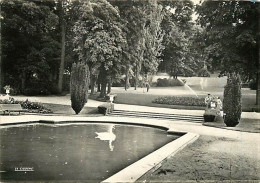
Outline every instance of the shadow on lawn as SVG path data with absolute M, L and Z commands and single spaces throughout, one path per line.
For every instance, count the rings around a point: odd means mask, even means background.
M 70 105 L 53 104 L 48 103 L 44 103 L 44 107 L 45 106 L 49 108 L 53 111 L 53 114 L 50 115 L 74 115 L 74 114 L 76 115 L 74 111 L 73 110 Z M 97 107 L 91 107 L 85 106 L 79 114 L 79 116 L 83 116 L 81 115 L 88 116 L 102 116 L 102 114 L 99 114 Z
M 239 131 L 255 133 L 260 133 L 259 122 L 257 119 L 252 119 L 242 118 L 239 123 L 236 127 L 227 127 L 225 123 L 224 122 L 222 117 L 218 116 L 215 122 L 204 122 L 203 125 L 207 126 L 220 128 L 232 130 Z

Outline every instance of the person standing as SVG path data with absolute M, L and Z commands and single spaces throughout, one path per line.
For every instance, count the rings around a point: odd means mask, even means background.
M 146 84 L 147 92 L 148 92 L 150 87 L 149 82 L 146 82 Z
M 210 108 L 211 106 L 210 107 L 212 98 L 211 94 L 208 94 L 206 98 L 205 99 L 205 104 L 207 108 Z
M 217 108 L 218 112 L 222 117 L 223 115 L 222 106 L 222 102 L 219 96 L 217 99 Z

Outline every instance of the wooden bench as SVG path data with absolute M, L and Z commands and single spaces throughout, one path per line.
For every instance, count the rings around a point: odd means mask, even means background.
M 25 112 L 27 111 L 26 109 L 22 109 L 21 105 L 19 104 L 0 104 L 0 111 L 1 111 L 5 114 L 7 112 L 8 112 L 10 116 L 10 112 L 19 112 L 20 115 L 21 112 Z

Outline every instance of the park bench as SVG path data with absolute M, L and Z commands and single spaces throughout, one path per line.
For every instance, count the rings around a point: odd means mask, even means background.
M 99 113 L 106 115 L 113 112 L 114 108 L 114 104 L 112 103 L 105 103 L 107 104 L 103 104 L 99 106 L 98 105 L 98 109 Z
M 22 109 L 21 105 L 19 104 L 0 104 L 0 111 L 1 111 L 5 114 L 6 112 L 9 113 L 9 116 L 11 112 L 19 112 L 20 115 L 21 112 L 25 112 L 27 111 L 26 109 Z

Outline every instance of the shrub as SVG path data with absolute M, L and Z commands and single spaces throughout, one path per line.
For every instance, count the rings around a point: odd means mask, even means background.
M 71 104 L 72 108 L 75 112 L 77 114 L 81 111 L 87 101 L 87 95 L 89 84 L 89 77 L 90 75 L 88 67 L 86 64 L 79 62 L 81 63 L 74 63 L 72 66 L 71 77 L 70 86 L 71 100 Z
M 164 78 L 164 79 L 159 78 L 158 80 L 157 78 L 157 86 L 161 86 L 164 87 L 169 86 L 169 82 L 168 79 Z
M 157 86 L 163 87 L 176 86 L 183 86 L 184 84 L 183 82 L 178 79 L 166 79 L 168 78 L 160 79 L 160 77 L 157 81 Z
M 238 74 L 233 73 L 228 76 L 227 83 L 224 89 L 223 109 L 223 110 L 225 114 L 224 122 L 227 126 L 232 127 L 236 126 L 238 124 L 241 117 L 242 110 L 241 97 L 241 82 L 239 74 Z
M 34 113 L 35 111 L 35 110 L 40 113 L 52 113 L 51 109 L 45 107 L 42 103 L 38 102 L 32 102 L 27 99 L 25 101 L 19 100 L 15 100 L 15 99 L 10 97 L 9 99 L 3 99 L 5 100 L 0 99 L 0 104 L 20 104 L 23 109 L 33 110 Z
M 154 103 L 163 104 L 174 105 L 178 105 L 195 106 L 205 106 L 204 98 L 187 97 L 180 97 L 170 96 L 166 96 L 164 97 L 159 97 L 152 101 Z

